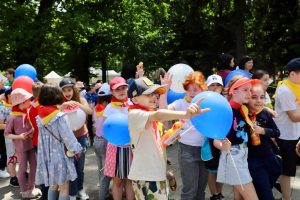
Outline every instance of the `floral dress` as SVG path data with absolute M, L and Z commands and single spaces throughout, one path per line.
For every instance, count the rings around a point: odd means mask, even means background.
M 77 140 L 72 131 L 69 125 L 64 113 L 59 112 L 50 122 L 43 126 L 42 119 L 37 115 L 37 125 L 39 130 L 38 145 L 37 161 L 36 180 L 37 185 L 45 184 L 47 186 L 56 184 L 60 185 L 67 181 L 71 180 L 72 181 L 76 179 L 77 175 L 73 159 L 75 158 L 68 158 L 65 154 L 65 147 L 70 151 L 77 152 L 81 152 L 82 148 L 80 144 Z

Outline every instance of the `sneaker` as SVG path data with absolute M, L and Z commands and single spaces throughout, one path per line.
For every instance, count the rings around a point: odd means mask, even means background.
M 29 190 L 25 192 L 22 192 L 22 198 L 25 199 L 34 199 L 40 196 L 40 195 L 34 188 L 33 190 Z
M 76 196 L 69 196 L 69 200 L 76 200 L 77 199 Z
M 17 177 L 11 177 L 9 185 L 13 187 L 20 187 L 18 181 Z
M 219 194 L 215 195 L 212 195 L 210 198 L 210 200 L 221 200 L 222 199 L 219 195 Z
M 89 198 L 88 194 L 85 194 L 87 193 L 83 190 L 85 189 L 83 189 L 79 191 L 77 195 L 77 199 L 78 198 L 82 200 L 88 200 Z
M 0 178 L 6 178 L 10 177 L 10 174 L 4 169 L 5 170 L 0 170 Z
M 30 192 L 35 196 L 41 196 L 42 194 L 41 190 L 37 188 L 35 188 Z
M 221 200 L 225 198 L 224 197 L 222 193 L 219 193 L 218 196 L 219 196 Z

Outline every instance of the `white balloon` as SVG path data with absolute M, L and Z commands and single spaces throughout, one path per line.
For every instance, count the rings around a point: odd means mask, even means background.
M 71 127 L 73 131 L 75 131 L 79 129 L 85 124 L 86 120 L 86 113 L 82 110 L 79 108 L 71 112 L 66 112 L 66 113 L 70 126 Z
M 178 93 L 184 93 L 185 91 L 182 84 L 184 81 L 187 75 L 194 72 L 194 70 L 188 65 L 180 63 L 180 64 L 173 65 L 168 71 L 169 74 L 172 75 L 172 83 L 170 89 L 175 92 Z

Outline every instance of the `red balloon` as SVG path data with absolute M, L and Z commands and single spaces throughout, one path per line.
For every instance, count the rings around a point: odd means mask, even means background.
M 30 77 L 26 76 L 19 76 L 19 77 L 15 79 L 12 85 L 12 90 L 16 89 L 17 88 L 21 88 L 31 93 L 32 95 L 32 87 L 34 83 L 34 82 Z

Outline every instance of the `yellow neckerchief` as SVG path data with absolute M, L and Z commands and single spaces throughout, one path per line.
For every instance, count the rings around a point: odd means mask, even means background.
M 272 104 L 270 103 L 266 104 L 265 103 L 265 107 L 267 107 L 271 109 L 274 109 Z
M 12 107 L 12 105 L 8 103 L 4 100 L 2 100 L 2 102 L 3 106 L 8 107 Z
M 287 79 L 283 81 L 283 85 L 284 83 L 292 92 L 296 98 L 298 103 L 300 103 L 300 84 L 297 84 L 288 79 Z
M 11 110 L 10 115 L 15 116 L 22 116 L 27 114 L 27 109 L 22 110 L 17 106 L 12 106 L 12 112 Z
M 40 105 L 37 99 L 34 99 L 31 104 L 34 108 L 36 108 Z
M 253 131 L 254 127 L 253 129 L 253 123 L 252 121 L 249 117 L 249 111 L 247 107 L 248 106 L 242 105 L 240 109 L 240 111 L 244 118 L 246 122 L 251 128 Z
M 99 103 L 95 106 L 95 110 L 94 108 L 95 112 L 95 117 L 98 118 L 102 116 L 104 112 L 105 106 Z
M 188 96 L 184 96 L 184 100 L 186 100 L 189 104 L 191 101 L 191 100 Z
M 128 107 L 129 106 L 128 104 L 128 100 L 127 97 L 125 101 L 121 101 L 116 98 L 113 96 L 112 95 L 111 104 L 113 108 L 122 107 Z
M 157 125 L 158 130 L 161 137 L 164 133 L 163 130 L 163 123 L 162 122 L 158 122 Z
M 59 114 L 60 110 L 56 107 L 58 106 L 40 106 L 40 109 L 38 110 L 38 114 L 42 120 L 42 124 L 45 125 L 51 121 L 53 117 L 55 117 L 58 112 Z
M 278 82 L 277 87 L 275 91 L 275 93 L 273 97 L 274 98 L 275 98 L 278 88 L 283 84 L 284 84 L 289 88 L 296 98 L 298 103 L 300 103 L 300 85 L 298 84 L 293 83 L 293 82 L 288 79 L 281 81 Z

